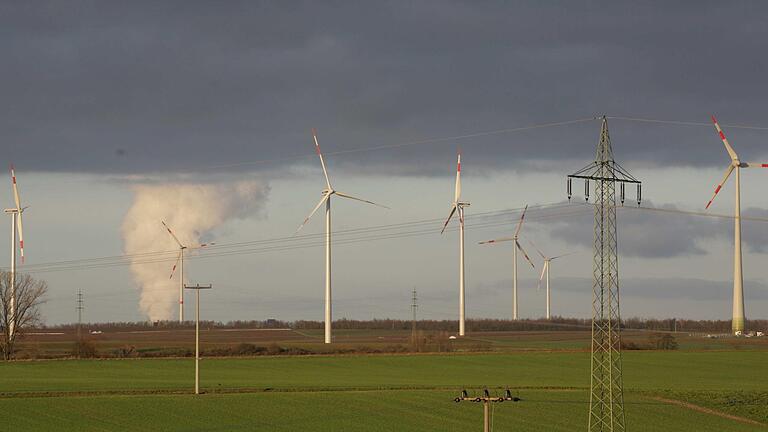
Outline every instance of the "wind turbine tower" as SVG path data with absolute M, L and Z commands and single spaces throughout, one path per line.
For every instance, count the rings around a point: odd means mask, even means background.
M 620 184 L 620 201 L 623 206 L 625 195 L 625 183 L 636 184 L 638 206 L 641 199 L 641 182 L 632 176 L 614 160 L 608 128 L 607 118 L 603 116 L 600 136 L 595 161 L 568 177 L 567 183 L 568 199 L 572 194 L 572 179 L 585 179 L 585 199 L 589 199 L 589 182 L 593 180 L 596 195 L 595 206 L 593 275 L 591 360 L 590 391 L 590 405 L 588 431 L 626 431 L 625 420 L 621 355 L 619 290 L 617 250 L 616 200 L 616 183 Z
M 722 180 L 716 188 L 712 197 L 706 206 L 707 210 L 733 171 L 736 170 L 735 181 L 734 235 L 734 259 L 733 292 L 732 319 L 732 331 L 736 334 L 742 334 L 745 330 L 745 320 L 743 288 L 741 228 L 740 185 L 740 168 L 768 168 L 768 164 L 764 163 L 751 163 L 741 162 L 737 154 L 725 136 L 719 124 L 713 115 L 711 119 L 731 159 L 731 161 Z
M 469 202 L 461 201 L 461 152 L 457 156 L 457 165 L 454 200 L 452 203 L 450 213 L 441 230 L 442 235 L 455 213 L 458 213 L 459 223 L 459 336 L 465 336 L 465 274 L 464 243 L 464 208 L 471 205 Z
M 325 203 L 326 223 L 325 247 L 326 255 L 325 296 L 324 325 L 325 329 L 324 342 L 327 344 L 331 343 L 332 318 L 331 265 L 331 196 L 333 195 L 366 203 L 385 208 L 389 208 L 388 207 L 363 199 L 352 196 L 335 190 L 331 185 L 328 174 L 318 141 L 316 130 L 312 128 L 312 133 L 315 146 L 316 152 L 320 160 L 323 172 L 326 182 L 326 187 L 321 191 L 322 198 L 315 207 L 305 219 L 303 223 L 299 226 L 294 235 L 298 233 L 308 222 L 321 206 Z
M 10 303 L 9 307 L 10 311 L 9 335 L 13 335 L 15 331 L 16 321 L 16 278 L 17 256 L 16 236 L 18 231 L 19 248 L 22 264 L 24 261 L 24 248 L 23 231 L 22 216 L 27 207 L 22 207 L 16 179 L 14 166 L 11 164 L 10 169 L 15 205 L 16 207 L 5 209 L 5 213 L 11 215 L 11 254 L 10 277 L 11 288 Z
M 520 250 L 528 263 L 535 269 L 535 266 L 519 242 L 519 236 L 528 206 L 526 205 L 522 213 L 513 236 L 509 237 L 490 240 L 479 242 L 479 244 L 493 244 L 501 242 L 510 241 L 514 241 L 513 250 L 513 319 L 517 321 L 519 317 L 518 302 L 518 267 L 517 250 Z

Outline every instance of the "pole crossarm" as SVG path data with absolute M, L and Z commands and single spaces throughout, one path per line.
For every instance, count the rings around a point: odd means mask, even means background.
M 492 396 L 487 388 L 483 390 L 482 396 L 473 397 L 468 394 L 467 390 L 462 390 L 461 395 L 453 400 L 457 403 L 464 402 L 482 403 L 484 416 L 483 423 L 483 428 L 484 432 L 490 432 L 492 423 L 491 422 L 491 418 L 492 416 L 490 408 L 491 403 L 499 403 L 508 401 L 518 402 L 522 400 L 516 396 L 512 396 L 510 389 L 505 390 L 504 396 Z
M 184 285 L 184 288 L 187 289 L 197 290 L 206 289 L 212 289 L 212 285 L 204 285 L 202 286 L 198 284 L 193 286 L 188 285 Z

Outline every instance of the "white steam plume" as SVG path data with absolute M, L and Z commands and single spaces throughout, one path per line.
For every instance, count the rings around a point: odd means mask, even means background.
M 235 183 L 140 185 L 134 187 L 134 202 L 124 218 L 122 226 L 125 253 L 131 255 L 150 252 L 178 250 L 178 246 L 160 224 L 165 219 L 184 246 L 192 247 L 202 243 L 200 238 L 230 219 L 258 215 L 263 209 L 270 188 L 265 184 L 254 180 Z M 173 262 L 143 263 L 141 256 L 132 258 L 131 269 L 133 276 L 141 291 L 140 308 L 152 321 L 176 319 L 178 307 L 178 273 L 169 279 Z

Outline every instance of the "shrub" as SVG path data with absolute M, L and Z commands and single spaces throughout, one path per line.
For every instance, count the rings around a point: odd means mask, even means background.
M 95 343 L 87 340 L 81 339 L 74 343 L 71 351 L 71 355 L 75 357 L 82 358 L 93 358 L 98 357 L 98 354 Z

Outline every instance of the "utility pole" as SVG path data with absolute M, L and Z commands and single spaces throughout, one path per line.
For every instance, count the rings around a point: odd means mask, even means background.
M 573 174 L 567 177 L 567 190 L 569 201 L 572 195 L 572 182 L 573 178 L 585 180 L 585 199 L 589 201 L 590 179 L 595 183 L 595 201 L 593 276 L 590 396 L 590 408 L 588 424 L 588 432 L 626 431 L 624 405 L 621 354 L 619 288 L 617 251 L 616 198 L 616 184 L 620 186 L 620 205 L 625 203 L 625 184 L 635 184 L 637 189 L 636 199 L 639 206 L 641 199 L 641 182 L 632 176 L 614 160 L 607 121 L 604 115 L 601 119 L 602 126 L 595 161 Z
M 194 286 L 190 286 L 184 285 L 184 289 L 190 289 L 195 290 L 196 294 L 196 313 L 195 318 L 196 322 L 195 333 L 195 395 L 201 394 L 199 392 L 199 362 L 200 358 L 199 349 L 199 329 L 200 301 L 200 290 L 205 289 L 212 289 L 212 285 L 202 286 L 198 284 Z
M 417 292 L 415 287 L 412 292 L 412 302 L 411 306 L 412 312 L 411 339 L 411 343 L 416 350 L 418 347 L 416 332 L 416 312 L 418 307 L 417 300 Z
M 518 397 L 512 397 L 510 389 L 506 389 L 504 397 L 491 397 L 488 389 L 483 389 L 483 397 L 470 397 L 465 389 L 461 391 L 461 396 L 454 399 L 454 402 L 459 403 L 463 401 L 479 403 L 483 403 L 484 410 L 483 431 L 486 432 L 491 432 L 491 422 L 490 403 L 495 402 L 500 403 L 506 401 L 520 402 L 518 401 L 522 400 Z
M 76 307 L 78 315 L 77 334 L 78 343 L 81 339 L 81 334 L 82 316 L 82 312 L 84 308 L 83 299 L 82 289 L 78 287 L 77 298 L 77 305 Z

